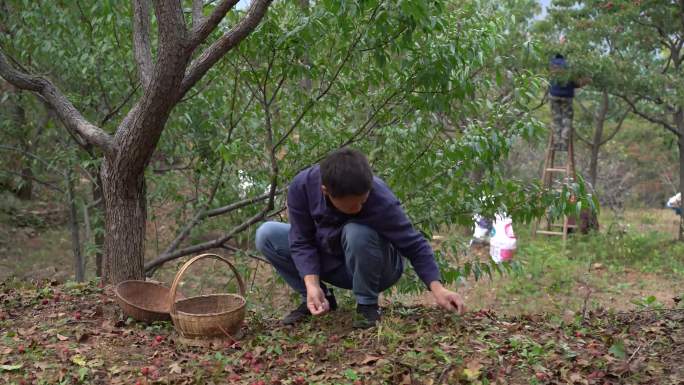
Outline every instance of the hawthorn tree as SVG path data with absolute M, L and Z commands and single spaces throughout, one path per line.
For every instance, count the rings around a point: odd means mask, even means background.
M 147 216 L 145 179 L 144 173 L 172 110 L 193 87 L 225 54 L 236 46 L 256 28 L 271 4 L 271 0 L 254 0 L 242 18 L 212 42 L 209 38 L 229 12 L 236 6 L 237 0 L 220 1 L 211 6 L 208 15 L 204 16 L 204 1 L 194 0 L 191 25 L 187 25 L 181 1 L 173 0 L 133 0 L 133 43 L 142 94 L 111 134 L 84 117 L 64 94 L 47 78 L 26 73 L 12 64 L 4 52 L 0 50 L 0 76 L 16 87 L 34 92 L 46 102 L 82 146 L 94 146 L 102 156 L 101 177 L 105 205 L 104 278 L 114 283 L 127 279 L 143 279 L 145 225 Z M 154 9 L 157 43 L 153 54 L 151 7 Z
M 147 24 L 145 2 L 133 1 L 130 13 L 134 14 L 133 43 L 127 47 L 121 37 L 131 23 L 107 27 L 122 20 L 108 15 L 107 9 L 83 10 L 83 20 L 96 13 L 91 23 L 81 23 L 86 38 L 92 24 L 96 49 L 83 52 L 85 66 L 55 64 L 50 71 L 15 70 L 38 56 L 23 57 L 20 43 L 12 52 L 21 55 L 11 66 L 5 58 L 3 74 L 14 80 L 53 98 L 54 84 L 26 72 L 67 73 L 61 88 L 77 84 L 79 70 L 93 77 L 93 86 L 66 92 L 83 113 L 70 128 L 82 144 L 99 155 L 107 218 L 105 250 L 110 281 L 140 276 L 176 258 L 206 250 L 223 248 L 238 253 L 249 241 L 246 230 L 256 223 L 283 210 L 282 186 L 301 169 L 316 162 L 332 149 L 351 144 L 369 153 L 374 169 L 389 182 L 421 230 L 429 234 L 447 223 L 469 223 L 474 212 L 490 214 L 503 209 L 522 222 L 543 214 L 547 206 L 560 203 L 559 211 L 575 208 L 536 185 L 507 178 L 501 163 L 515 137 L 529 138 L 540 127 L 528 113 L 541 85 L 538 76 L 525 68 L 536 54 L 533 43 L 523 38 L 516 17 L 529 1 L 459 3 L 451 1 L 385 1 L 331 2 L 275 2 L 263 18 L 267 3 L 255 2 L 249 12 L 228 12 L 228 2 L 214 2 L 202 7 L 199 0 L 170 16 L 163 2 L 155 3 L 155 17 Z M 155 257 L 142 264 L 146 209 L 152 212 L 153 228 L 157 229 L 156 207 L 175 209 L 161 225 L 175 232 L 173 241 L 161 240 Z M 187 55 L 197 33 L 212 20 L 217 23 L 214 43 Z M 21 37 L 31 32 L 32 52 L 40 52 L 55 44 L 52 40 L 40 42 L 41 25 L 28 28 L 17 21 Z M 128 56 L 134 50 L 137 66 L 116 66 L 118 55 Z M 97 75 L 110 67 L 115 73 L 100 88 Z M 117 93 L 107 101 L 103 92 L 90 99 L 88 91 L 101 88 Z M 447 280 L 453 281 L 458 273 L 440 258 Z M 194 25 L 184 36 L 178 13 Z M 464 183 L 476 169 L 482 176 L 480 183 Z M 57 30 L 64 42 L 74 38 L 70 29 Z M 109 117 L 101 131 L 83 121 L 100 121 Z M 155 47 L 157 66 L 150 66 L 150 47 Z M 157 37 L 143 33 L 156 25 Z M 74 17 L 68 12 L 54 12 L 61 18 Z M 167 32 L 182 34 L 181 43 Z M 251 30 L 251 39 L 236 42 Z M 51 48 L 50 55 L 57 56 L 62 50 Z M 122 266 L 134 257 L 136 266 Z M 108 2 L 93 4 L 93 8 L 106 7 Z M 155 118 L 146 113 L 165 113 Z M 90 55 L 101 50 L 108 55 Z M 136 102 L 125 102 L 129 94 Z
M 683 69 L 684 65 L 684 0 L 618 0 L 609 2 L 596 0 L 579 1 L 555 0 L 550 12 L 558 17 L 555 22 L 561 31 L 580 40 L 586 51 L 578 49 L 575 53 L 590 67 L 593 55 L 595 66 L 590 69 L 604 76 L 598 80 L 603 84 L 608 84 L 608 92 L 622 99 L 634 114 L 672 133 L 677 137 L 679 154 L 679 190 L 684 189 L 684 104 L 682 94 L 684 87 Z M 679 238 L 684 241 L 684 222 L 680 221 Z M 596 61 L 596 55 L 600 55 L 604 59 Z

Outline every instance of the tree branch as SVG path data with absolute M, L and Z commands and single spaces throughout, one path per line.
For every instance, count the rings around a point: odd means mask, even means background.
M 624 121 L 628 115 L 630 111 L 628 108 L 621 117 L 616 126 L 614 131 L 598 144 L 601 146 L 605 144 L 609 141 L 613 139 L 615 136 L 621 129 L 623 125 Z
M 224 17 L 240 0 L 223 0 L 216 6 L 211 14 L 205 20 L 202 16 L 203 0 L 193 0 L 193 28 L 190 37 L 190 48 L 194 49 L 207 39 L 208 36 L 213 32 Z
M 206 73 L 209 69 L 229 51 L 249 35 L 257 26 L 265 15 L 268 8 L 273 0 L 253 0 L 248 13 L 231 29 L 209 47 L 195 60 L 190 65 L 181 84 L 179 97 L 183 97 Z M 211 15 L 205 24 L 213 20 Z M 226 5 L 231 2 L 227 0 Z
M 0 173 L 6 173 L 12 175 L 18 176 L 24 178 L 28 178 L 34 181 L 47 187 L 63 194 L 66 192 L 53 183 L 44 181 L 39 179 L 34 176 L 30 175 L 27 175 L 20 173 L 8 170 L 4 170 L 0 169 Z
M 4 53 L 0 50 L 0 76 L 18 88 L 35 92 L 41 96 L 57 115 L 63 123 L 65 127 L 87 142 L 100 148 L 106 153 L 113 155 L 117 150 L 113 138 L 108 134 L 98 127 L 87 121 L 66 97 L 48 80 L 42 77 L 28 75 L 14 69 L 8 62 Z
M 112 110 L 109 111 L 105 117 L 101 120 L 100 125 L 100 126 L 104 126 L 110 119 L 120 112 L 121 109 L 129 102 L 132 97 L 137 91 L 140 85 L 138 83 L 132 90 L 124 99 L 121 103 Z
M 679 132 L 676 128 L 664 120 L 659 118 L 654 117 L 644 112 L 637 109 L 636 102 L 634 102 L 627 97 L 623 95 L 617 95 L 621 98 L 627 103 L 629 104 L 633 112 L 637 115 L 643 118 L 652 123 L 657 124 L 662 126 L 666 129 L 670 131 L 679 137 L 683 134 Z
M 283 136 L 278 141 L 273 148 L 279 147 L 285 141 L 298 125 L 310 109 L 328 93 L 337 79 L 343 68 L 349 60 L 353 52 L 361 40 L 363 33 L 360 31 L 351 45 L 341 63 L 328 83 L 326 87 L 321 90 L 316 98 L 308 102 Z M 376 15 L 379 8 L 382 3 L 378 3 L 373 12 L 368 22 L 368 26 L 372 22 Z
M 222 180 L 223 173 L 225 166 L 225 161 L 221 161 L 221 164 L 219 172 L 206 203 L 198 210 L 191 221 L 187 223 L 183 229 L 175 239 L 171 243 L 162 254 L 168 254 L 176 250 L 183 240 L 189 235 L 191 230 L 201 221 L 207 209 L 213 200 Z
M 151 81 L 153 69 L 153 62 L 150 38 L 150 19 L 151 17 L 149 3 L 150 0 L 133 0 L 133 29 L 134 35 L 133 40 L 134 55 L 138 70 L 140 81 L 143 86 L 143 89 L 147 89 Z
M 48 169 L 52 170 L 52 171 L 57 173 L 64 178 L 65 176 L 58 168 L 51 164 L 46 160 L 29 151 L 24 150 L 16 147 L 5 145 L 0 145 L 0 150 L 12 151 L 18 153 L 36 160 L 44 165 Z
M 211 249 L 222 247 L 227 241 L 231 239 L 237 234 L 243 231 L 249 227 L 265 218 L 269 208 L 266 208 L 239 225 L 235 227 L 225 235 L 216 239 L 184 248 L 168 254 L 163 254 L 154 260 L 149 262 L 144 265 L 145 272 L 155 269 L 164 263 L 177 258 L 187 255 Z
M 251 198 L 246 199 L 236 202 L 235 202 L 225 206 L 209 210 L 204 213 L 204 217 L 212 217 L 224 214 L 247 206 L 269 198 L 271 194 L 270 192 Z M 283 193 L 286 189 L 279 189 L 275 191 L 275 195 L 279 195 Z
M 586 144 L 591 147 L 593 146 L 593 143 L 591 142 L 580 134 L 576 129 L 574 132 L 574 133 L 580 141 L 584 142 Z
M 192 28 L 194 29 L 201 25 L 203 21 L 203 14 L 204 0 L 193 0 L 192 5 Z

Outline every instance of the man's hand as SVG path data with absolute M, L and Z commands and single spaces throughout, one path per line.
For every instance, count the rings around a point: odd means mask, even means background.
M 319 277 L 316 275 L 307 275 L 304 277 L 307 293 L 307 306 L 312 315 L 316 316 L 324 314 L 328 311 L 330 306 L 320 285 Z
M 450 311 L 457 311 L 462 315 L 465 311 L 465 306 L 463 301 L 461 297 L 456 293 L 444 288 L 442 284 L 438 281 L 434 281 L 430 284 L 430 288 L 438 304 L 443 308 Z

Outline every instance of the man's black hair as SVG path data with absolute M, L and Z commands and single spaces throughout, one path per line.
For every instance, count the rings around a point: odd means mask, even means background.
M 350 196 L 360 196 L 370 191 L 373 183 L 373 174 L 367 158 L 362 152 L 351 148 L 342 148 L 331 153 L 320 163 L 320 167 L 322 184 L 326 187 L 328 194 L 335 198 Z
M 560 53 L 556 53 L 554 57 L 554 58 L 559 59 L 564 59 L 564 55 L 563 55 Z

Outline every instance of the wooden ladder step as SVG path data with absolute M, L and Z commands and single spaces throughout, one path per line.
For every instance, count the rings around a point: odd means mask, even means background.
M 546 171 L 551 172 L 567 172 L 568 170 L 564 168 L 546 168 Z
M 552 235 L 564 235 L 564 233 L 563 232 L 551 231 L 541 230 L 537 230 L 538 235 L 539 234 Z

